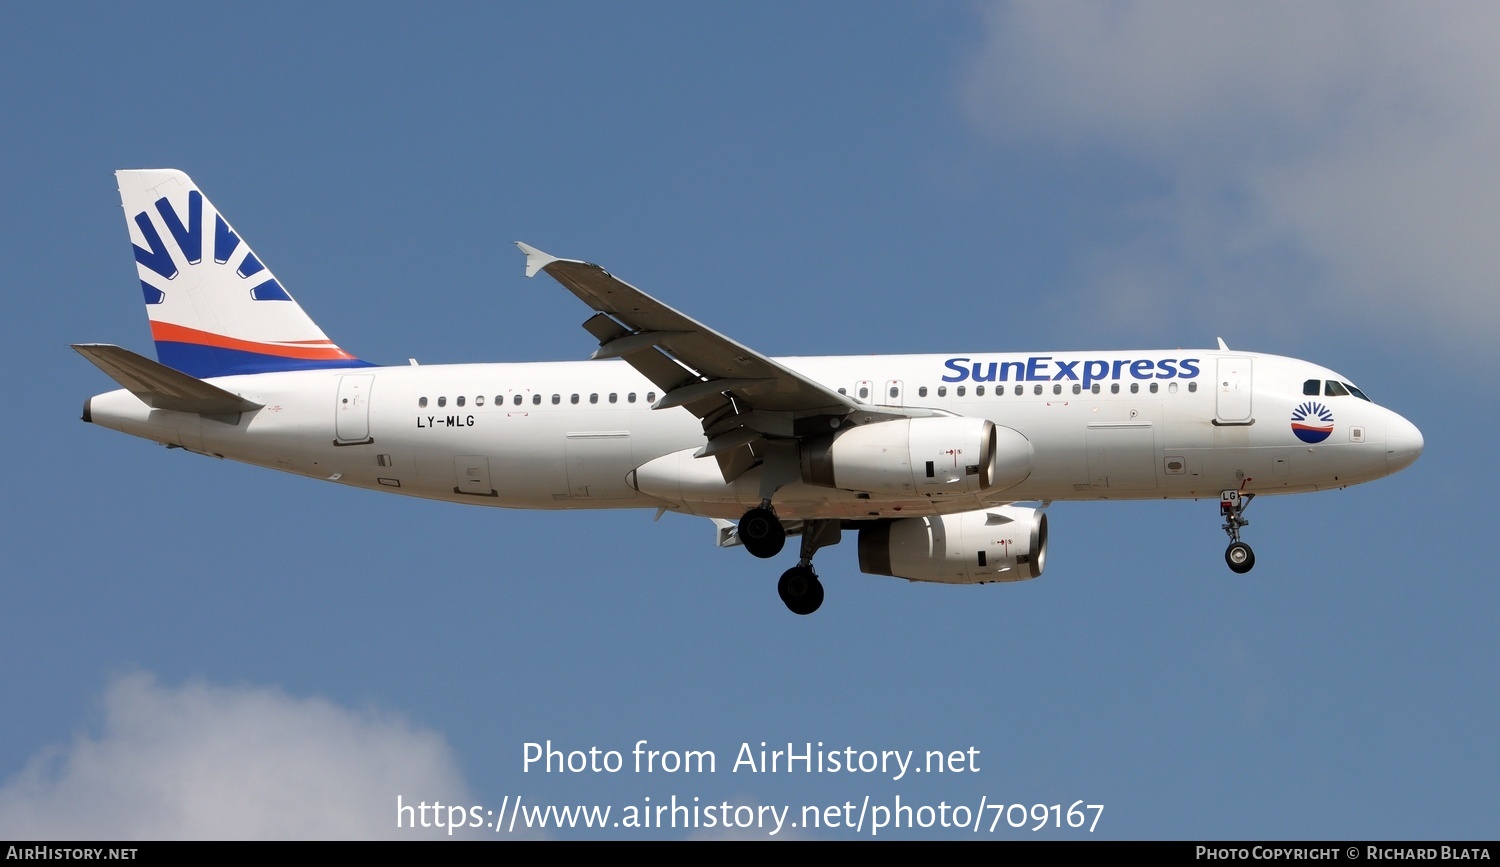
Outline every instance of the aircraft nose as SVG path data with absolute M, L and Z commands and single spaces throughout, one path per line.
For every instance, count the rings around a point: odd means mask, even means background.
M 1424 439 L 1420 431 L 1410 422 L 1403 417 L 1392 413 L 1387 423 L 1387 463 L 1388 471 L 1394 473 L 1412 464 L 1423 451 Z

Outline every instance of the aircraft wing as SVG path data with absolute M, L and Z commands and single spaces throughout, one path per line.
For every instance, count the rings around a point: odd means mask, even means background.
M 830 432 L 830 422 L 858 414 L 861 422 L 933 413 L 926 409 L 868 406 L 808 378 L 671 308 L 592 263 L 557 258 L 521 242 L 516 244 L 527 256 L 526 276 L 545 271 L 598 313 L 583 324 L 600 343 L 592 358 L 622 358 L 664 391 L 654 408 L 684 407 L 703 421 L 707 443 L 698 453 L 699 457 L 716 456 L 727 481 L 758 463 L 765 439 L 793 439 Z
M 859 408 L 859 403 L 801 375 L 664 304 L 592 263 L 556 258 L 527 245 L 517 243 L 527 257 L 527 277 L 543 270 L 599 313 L 583 326 L 601 342 L 592 358 L 621 357 L 665 391 L 656 408 L 684 406 L 705 419 L 728 405 L 730 396 L 749 409 L 805 415 L 845 415 Z

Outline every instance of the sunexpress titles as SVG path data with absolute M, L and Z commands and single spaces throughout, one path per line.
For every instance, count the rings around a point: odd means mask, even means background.
M 1191 379 L 1200 375 L 1199 358 L 1089 359 L 1068 358 L 1046 355 L 1014 360 L 985 361 L 962 357 L 947 358 L 943 366 L 950 372 L 942 376 L 943 382 L 1023 382 L 1068 381 L 1079 382 L 1085 389 L 1099 381 L 1132 378 L 1138 380 Z

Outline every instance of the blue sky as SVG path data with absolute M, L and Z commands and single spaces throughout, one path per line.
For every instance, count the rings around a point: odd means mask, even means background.
M 13 173 L 0 215 L 6 271 L 7 472 L 0 644 L 0 835 L 8 837 L 397 837 L 394 799 L 622 805 L 689 799 L 736 805 L 1059 803 L 1104 803 L 1097 838 L 1493 838 L 1497 788 L 1496 587 L 1489 549 L 1500 269 L 1500 79 L 1494 7 L 1363 4 L 492 4 L 439 5 L 9 7 L 0 35 L 1 148 Z M 513 240 L 592 261 L 767 354 L 843 354 L 1231 346 L 1328 364 L 1422 428 L 1427 453 L 1401 475 L 1344 491 L 1257 501 L 1247 534 L 1260 562 L 1248 577 L 1227 572 L 1215 503 L 1054 504 L 1047 574 L 1018 586 L 936 587 L 858 574 L 852 538 L 818 555 L 828 600 L 814 618 L 790 617 L 772 590 L 781 565 L 714 548 L 708 521 L 640 512 L 514 513 L 384 497 L 163 449 L 77 421 L 84 398 L 113 387 L 69 342 L 151 348 L 112 171 L 165 165 L 189 172 L 336 342 L 378 363 L 580 359 L 592 351 L 581 304 L 549 280 L 525 280 Z M 875 775 L 729 773 L 737 748 L 762 741 L 879 750 L 978 749 L 978 772 L 891 780 Z M 641 738 L 660 749 L 715 751 L 714 775 L 544 774 L 521 768 L 525 742 L 627 751 Z M 996 837 L 1074 838 L 1083 831 L 1000 829 Z

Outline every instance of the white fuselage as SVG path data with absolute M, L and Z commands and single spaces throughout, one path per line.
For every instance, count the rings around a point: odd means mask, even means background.
M 963 496 L 878 495 L 793 482 L 777 490 L 776 507 L 781 517 L 862 519 L 959 512 L 1014 501 L 1214 497 L 1227 488 L 1259 493 L 1288 493 L 1341 487 L 1385 476 L 1416 459 L 1422 437 L 1402 416 L 1353 395 L 1309 394 L 1309 381 L 1349 382 L 1327 368 L 1284 357 L 1218 350 L 1159 351 L 782 358 L 782 365 L 873 406 L 925 407 L 961 416 L 982 417 L 1020 433 L 1032 446 L 1032 472 L 1017 485 Z M 455 502 L 518 508 L 662 508 L 732 520 L 760 502 L 759 468 L 725 484 L 715 460 L 691 456 L 705 441 L 702 424 L 683 408 L 652 410 L 661 391 L 622 360 L 383 367 L 267 373 L 216 378 L 211 383 L 265 406 L 253 412 L 219 417 L 152 409 L 126 390 L 91 398 L 85 418 L 103 426 L 199 452 L 359 487 Z M 1316 403 L 1330 432 L 1317 442 L 1304 442 L 1292 428 L 1294 412 Z M 634 472 L 649 463 L 648 480 Z

